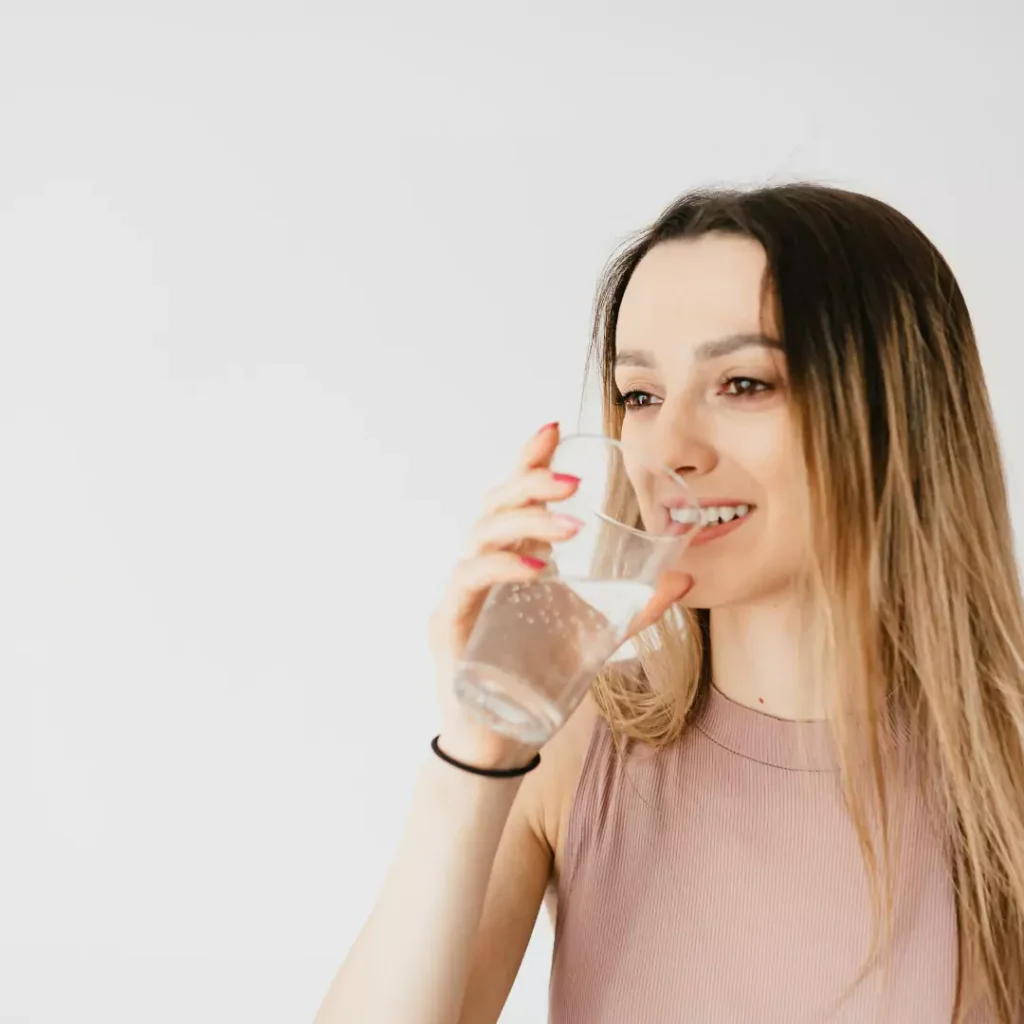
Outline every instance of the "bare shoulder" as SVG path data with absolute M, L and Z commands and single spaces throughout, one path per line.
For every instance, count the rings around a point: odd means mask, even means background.
M 563 726 L 541 749 L 541 764 L 534 774 L 530 805 L 531 825 L 554 856 L 554 866 L 557 874 L 561 866 L 565 829 L 572 800 L 576 790 L 584 759 L 599 713 L 589 693 Z

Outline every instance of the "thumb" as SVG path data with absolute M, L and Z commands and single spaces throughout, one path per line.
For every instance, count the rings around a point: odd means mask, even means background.
M 685 597 L 694 585 L 694 578 L 686 573 L 671 571 L 664 573 L 660 579 L 654 593 L 646 606 L 634 618 L 627 629 L 626 639 L 629 639 L 658 621 L 671 605 Z

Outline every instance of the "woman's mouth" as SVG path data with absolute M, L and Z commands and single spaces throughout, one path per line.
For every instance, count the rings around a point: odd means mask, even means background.
M 745 503 L 703 504 L 699 509 L 691 507 L 667 509 L 674 525 L 670 531 L 682 535 L 693 532 L 693 536 L 690 543 L 695 545 L 707 543 L 737 529 L 751 514 L 755 506 Z

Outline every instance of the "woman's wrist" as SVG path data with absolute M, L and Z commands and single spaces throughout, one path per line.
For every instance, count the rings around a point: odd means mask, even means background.
M 488 778 L 504 778 L 521 777 L 538 767 L 541 761 L 541 757 L 538 752 L 527 762 L 523 764 L 506 768 L 499 768 L 483 767 L 455 758 L 444 751 L 439 745 L 440 734 L 431 741 L 431 750 L 444 762 L 464 772 Z
M 510 771 L 523 768 L 536 759 L 538 747 L 526 745 L 480 728 L 469 729 L 453 724 L 446 724 L 435 741 L 440 753 L 466 766 L 484 771 Z

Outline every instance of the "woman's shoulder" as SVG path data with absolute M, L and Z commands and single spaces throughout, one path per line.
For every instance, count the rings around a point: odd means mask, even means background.
M 536 781 L 537 821 L 543 837 L 554 855 L 556 871 L 561 864 L 566 824 L 591 740 L 601 718 L 597 705 L 592 696 L 588 694 L 557 733 L 541 749 L 541 764 L 538 768 Z
M 615 730 L 601 712 L 591 689 L 562 727 L 541 749 L 541 763 L 532 778 L 530 804 L 531 816 L 536 832 L 553 853 L 556 874 L 561 867 L 569 818 L 578 791 L 585 762 L 598 733 L 607 735 Z M 616 662 L 614 670 L 624 686 L 643 686 L 642 670 L 638 659 L 628 658 Z

